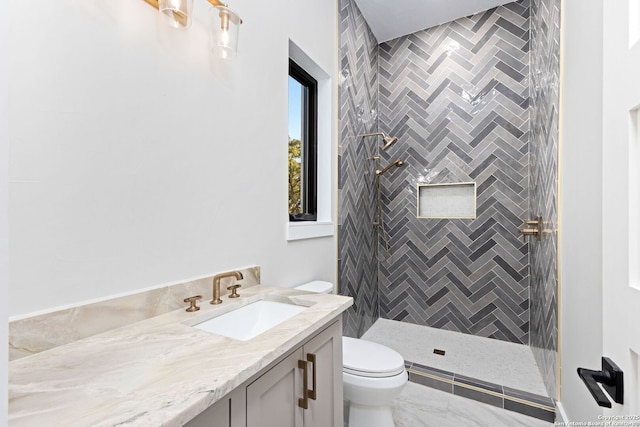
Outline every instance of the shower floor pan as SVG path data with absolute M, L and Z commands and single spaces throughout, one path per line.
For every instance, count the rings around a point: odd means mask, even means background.
M 385 345 L 399 352 L 405 358 L 410 381 L 484 403 L 517 412 L 549 422 L 553 422 L 555 418 L 554 402 L 548 395 L 532 353 L 528 346 L 385 319 L 378 319 L 362 338 Z

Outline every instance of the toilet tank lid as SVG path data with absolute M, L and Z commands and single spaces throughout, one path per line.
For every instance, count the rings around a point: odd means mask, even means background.
M 295 289 L 301 290 L 318 293 L 331 293 L 334 287 L 332 283 L 324 281 L 313 281 L 306 283 L 299 286 L 295 287 Z

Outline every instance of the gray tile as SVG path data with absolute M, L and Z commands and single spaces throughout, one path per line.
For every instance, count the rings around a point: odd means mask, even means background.
M 492 391 L 498 393 L 503 393 L 502 385 L 480 380 L 475 378 L 468 377 L 458 374 L 454 374 L 454 381 L 456 384 L 460 383 L 469 385 L 486 390 Z
M 504 409 L 520 413 L 521 414 L 536 418 L 544 421 L 551 422 L 555 422 L 555 411 L 550 411 L 533 406 L 524 404 L 504 398 Z
M 503 18 L 499 18 L 496 22 L 496 24 L 512 33 L 517 36 L 520 37 L 524 36 L 526 32 L 526 30 L 520 27 L 519 27 L 508 21 Z
M 453 393 L 453 385 L 451 382 L 444 380 L 440 380 L 429 377 L 411 372 L 409 374 L 409 381 L 421 385 L 450 393 Z
M 383 70 L 389 67 L 397 69 L 401 63 L 407 67 L 418 64 L 429 56 L 430 60 L 423 67 L 426 71 L 424 87 L 428 87 L 428 111 L 408 111 L 411 116 L 420 117 L 430 131 L 428 140 L 407 141 L 407 153 L 411 148 L 422 157 L 414 157 L 425 166 L 446 169 L 446 163 L 451 161 L 447 151 L 451 149 L 451 142 L 440 146 L 440 138 L 450 138 L 438 132 L 445 125 L 450 133 L 460 129 L 466 129 L 466 134 L 456 134 L 451 136 L 452 141 L 462 141 L 455 144 L 457 151 L 456 162 L 462 161 L 473 165 L 468 176 L 459 178 L 473 179 L 473 170 L 479 175 L 490 167 L 497 158 L 488 156 L 478 162 L 474 151 L 491 152 L 493 142 L 489 137 L 499 124 L 493 120 L 497 117 L 490 109 L 472 111 L 476 103 L 480 104 L 489 96 L 495 96 L 492 92 L 498 82 L 496 78 L 483 79 L 484 71 L 476 81 L 472 71 L 473 88 L 459 84 L 466 78 L 454 73 L 446 74 L 446 68 L 451 62 L 468 69 L 472 63 L 477 71 L 485 70 L 484 64 L 494 62 L 494 56 L 478 58 L 486 53 L 481 47 L 490 45 L 497 47 L 501 39 L 493 25 L 508 9 L 497 8 L 467 19 L 474 19 L 487 23 L 469 27 L 461 20 L 419 33 L 420 37 L 410 36 L 413 44 L 418 46 L 422 43 L 421 50 L 427 53 L 423 58 L 416 55 L 407 55 L 407 51 L 387 49 L 383 43 L 381 49 L 394 53 L 379 64 Z M 422 283 L 429 287 L 439 286 L 425 301 L 427 306 L 437 305 L 441 299 L 450 302 L 442 305 L 447 311 L 438 310 L 427 316 L 413 317 L 420 313 L 427 313 L 424 306 L 411 307 L 403 319 L 416 323 L 453 328 L 468 333 L 475 329 L 469 323 L 470 317 L 483 327 L 485 319 L 497 319 L 493 312 L 500 310 L 499 305 L 489 303 L 482 306 L 473 306 L 477 316 L 471 317 L 463 310 L 453 309 L 462 303 L 467 310 L 473 305 L 469 300 L 474 295 L 463 276 L 469 276 L 476 271 L 475 261 L 482 261 L 482 253 L 493 251 L 497 241 L 479 233 L 475 252 L 472 259 L 462 246 L 458 251 L 451 250 L 451 246 L 473 232 L 474 228 L 448 221 L 445 225 L 450 236 L 450 250 L 440 250 L 435 256 L 421 257 L 419 252 L 406 253 L 414 265 L 426 264 L 427 268 L 416 269 L 415 273 L 423 278 Z M 406 108 L 399 108 L 401 100 L 396 97 L 402 85 L 398 83 L 399 74 L 380 72 L 381 104 L 390 106 L 381 111 L 381 127 L 391 128 L 408 114 Z M 425 232 L 413 234 L 419 238 L 427 237 L 426 246 L 430 247 L 435 240 L 443 238 L 435 231 L 431 237 L 430 230 L 436 230 L 430 223 L 408 218 Z M 455 40 L 461 46 L 456 54 L 449 57 L 439 53 L 435 56 L 429 53 L 448 43 Z M 391 177 L 386 188 L 390 194 L 401 194 L 395 190 L 408 184 L 400 177 Z M 521 327 L 525 324 L 521 322 L 514 332 L 503 331 L 502 335 L 511 339 L 520 335 L 522 342 L 528 341 L 527 332 L 523 332 Z M 519 71 L 527 68 L 525 64 L 514 64 L 520 58 L 505 51 L 503 60 Z M 450 283 L 440 282 L 440 269 L 448 269 L 455 265 L 456 277 L 450 277 Z M 382 314 L 393 312 L 393 303 L 384 297 L 389 293 L 383 292 L 381 296 Z M 415 227 L 394 229 L 393 246 L 406 244 L 406 240 L 394 237 Z M 389 206 L 387 223 L 392 223 L 401 211 Z M 522 130 L 504 121 L 500 124 L 516 135 L 520 135 Z M 504 92 L 513 97 L 523 92 L 518 84 Z M 397 268 L 381 265 L 380 274 L 384 276 Z M 463 299 L 449 291 L 454 286 L 467 298 Z M 493 204 L 483 206 L 490 218 Z M 529 117 L 526 107 L 519 110 L 522 117 Z M 394 281 L 393 286 L 412 286 L 411 284 Z M 465 37 L 474 37 L 473 45 L 466 43 Z M 468 97 L 470 105 L 462 104 L 463 95 Z M 517 218 L 524 212 L 524 207 L 518 207 Z M 512 106 L 515 102 L 498 92 Z M 407 266 L 405 259 L 392 261 Z M 521 315 L 523 310 L 519 300 L 517 307 Z M 523 36 L 527 31 L 523 28 L 517 35 Z M 520 271 L 525 266 L 519 265 L 513 271 Z M 392 46 L 398 46 L 399 41 L 394 41 Z M 410 129 L 414 126 L 413 122 L 408 122 Z M 507 185 L 520 181 L 511 180 Z M 503 322 L 500 327 L 509 327 Z M 463 50 L 472 48 L 470 53 Z M 443 263 L 447 259 L 451 264 Z M 481 327 L 474 330 L 485 330 Z
M 454 380 L 454 374 L 451 372 L 431 367 L 426 366 L 416 363 L 412 363 L 412 369 L 418 372 L 426 373 L 432 375 L 445 379 L 450 380 Z
M 547 221 L 551 221 L 550 228 L 556 228 L 557 208 L 558 115 L 559 94 L 556 84 L 559 80 L 559 68 L 560 0 L 537 0 L 531 2 L 531 87 L 533 88 L 531 96 L 531 145 L 532 158 L 530 176 L 531 182 L 530 197 L 531 211 L 538 213 Z M 552 397 L 556 397 L 557 357 L 557 269 L 556 263 L 557 243 L 554 239 L 545 239 L 539 244 L 531 245 L 531 346 L 545 383 L 548 394 Z
M 553 408 L 555 407 L 554 401 L 551 398 L 528 392 L 511 388 L 504 386 L 503 389 L 505 395 L 532 402 L 547 406 Z
M 540 212 L 554 224 L 557 216 L 557 168 L 559 0 L 523 0 L 378 45 L 353 0 L 340 0 L 340 61 L 343 74 L 339 89 L 340 131 L 339 182 L 339 284 L 342 293 L 356 297 L 356 304 L 345 313 L 345 334 L 358 336 L 368 329 L 378 316 L 401 319 L 410 323 L 433 326 L 531 345 L 549 394 L 554 395 L 556 388 L 557 331 L 555 259 L 556 243 L 553 238 L 539 245 L 523 245 L 514 233 L 527 212 Z M 415 219 L 415 182 L 428 172 L 436 173 L 432 182 L 478 181 L 477 221 L 423 220 Z M 385 161 L 398 157 L 407 160 L 407 167 L 383 177 L 384 216 L 393 256 L 380 265 L 371 257 L 376 244 L 371 227 L 376 182 L 365 158 L 374 151 L 376 140 L 367 145 L 353 136 L 373 129 L 394 133 L 400 140 L 382 155 Z M 500 272 L 494 290 L 477 281 L 484 270 Z M 443 55 L 443 47 L 457 41 L 458 49 L 452 56 Z M 490 217 L 495 223 L 486 230 L 482 229 Z M 529 293 L 529 252 L 532 278 Z
M 503 408 L 503 398 L 501 397 L 479 391 L 465 387 L 454 384 L 454 394 L 458 396 L 469 398 L 482 403 L 487 404 L 501 408 Z
M 367 158 L 374 153 L 376 140 L 364 141 L 356 135 L 377 130 L 378 88 L 378 44 L 353 0 L 339 0 L 340 57 L 341 63 L 339 90 L 339 126 L 340 132 L 339 177 L 339 221 L 338 250 L 340 260 L 338 273 L 340 293 L 355 297 L 355 304 L 344 313 L 344 335 L 358 337 L 367 330 L 379 315 L 377 262 L 372 256 L 375 242 L 371 233 L 371 213 L 374 209 L 373 198 L 367 197 L 375 188 L 373 165 Z

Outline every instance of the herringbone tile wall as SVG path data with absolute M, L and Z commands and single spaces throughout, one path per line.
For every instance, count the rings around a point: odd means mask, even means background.
M 385 153 L 385 160 L 403 159 L 407 166 L 384 175 L 384 215 L 390 229 L 392 258 L 380 266 L 380 313 L 382 317 L 525 344 L 529 344 L 529 261 L 528 244 L 518 237 L 517 230 L 528 211 L 529 195 L 529 0 L 523 0 L 381 44 L 379 51 L 379 128 L 398 137 L 398 142 Z M 416 184 L 421 183 L 466 182 L 477 182 L 477 219 L 416 219 Z
M 558 135 L 560 16 L 560 0 L 532 0 L 531 9 L 531 123 L 531 216 L 541 215 L 545 221 L 545 228 L 551 231 L 557 230 Z M 557 233 L 546 233 L 542 242 L 532 242 L 530 249 L 531 275 L 531 331 L 530 344 L 550 397 L 557 397 L 557 271 Z
M 340 51 L 341 67 L 339 87 L 339 129 L 340 133 L 338 190 L 339 194 L 338 259 L 338 286 L 340 294 L 354 297 L 354 304 L 344 315 L 344 335 L 360 337 L 379 317 L 378 266 L 373 254 L 374 230 L 372 226 L 375 204 L 375 175 L 372 162 L 367 158 L 373 154 L 376 141 L 372 138 L 356 138 L 359 134 L 377 131 L 378 77 L 378 48 L 376 40 L 354 1 L 350 0 L 340 0 L 339 7 Z

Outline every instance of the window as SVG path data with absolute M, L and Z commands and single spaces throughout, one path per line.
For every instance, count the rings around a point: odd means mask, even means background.
M 317 221 L 317 153 L 318 149 L 317 138 L 317 81 L 299 65 L 290 59 L 289 64 L 289 123 L 288 156 L 289 181 L 288 190 L 289 198 L 288 209 L 290 221 Z
M 324 68 L 291 40 L 289 40 L 289 121 L 288 125 L 290 146 L 288 167 L 290 183 L 289 192 L 289 213 L 286 230 L 286 240 L 289 242 L 333 236 L 335 232 L 335 224 L 333 220 L 335 213 L 335 193 L 337 186 L 333 180 L 337 147 L 335 139 L 337 132 L 335 94 L 333 89 L 335 80 L 325 69 L 334 69 L 332 60 Z

